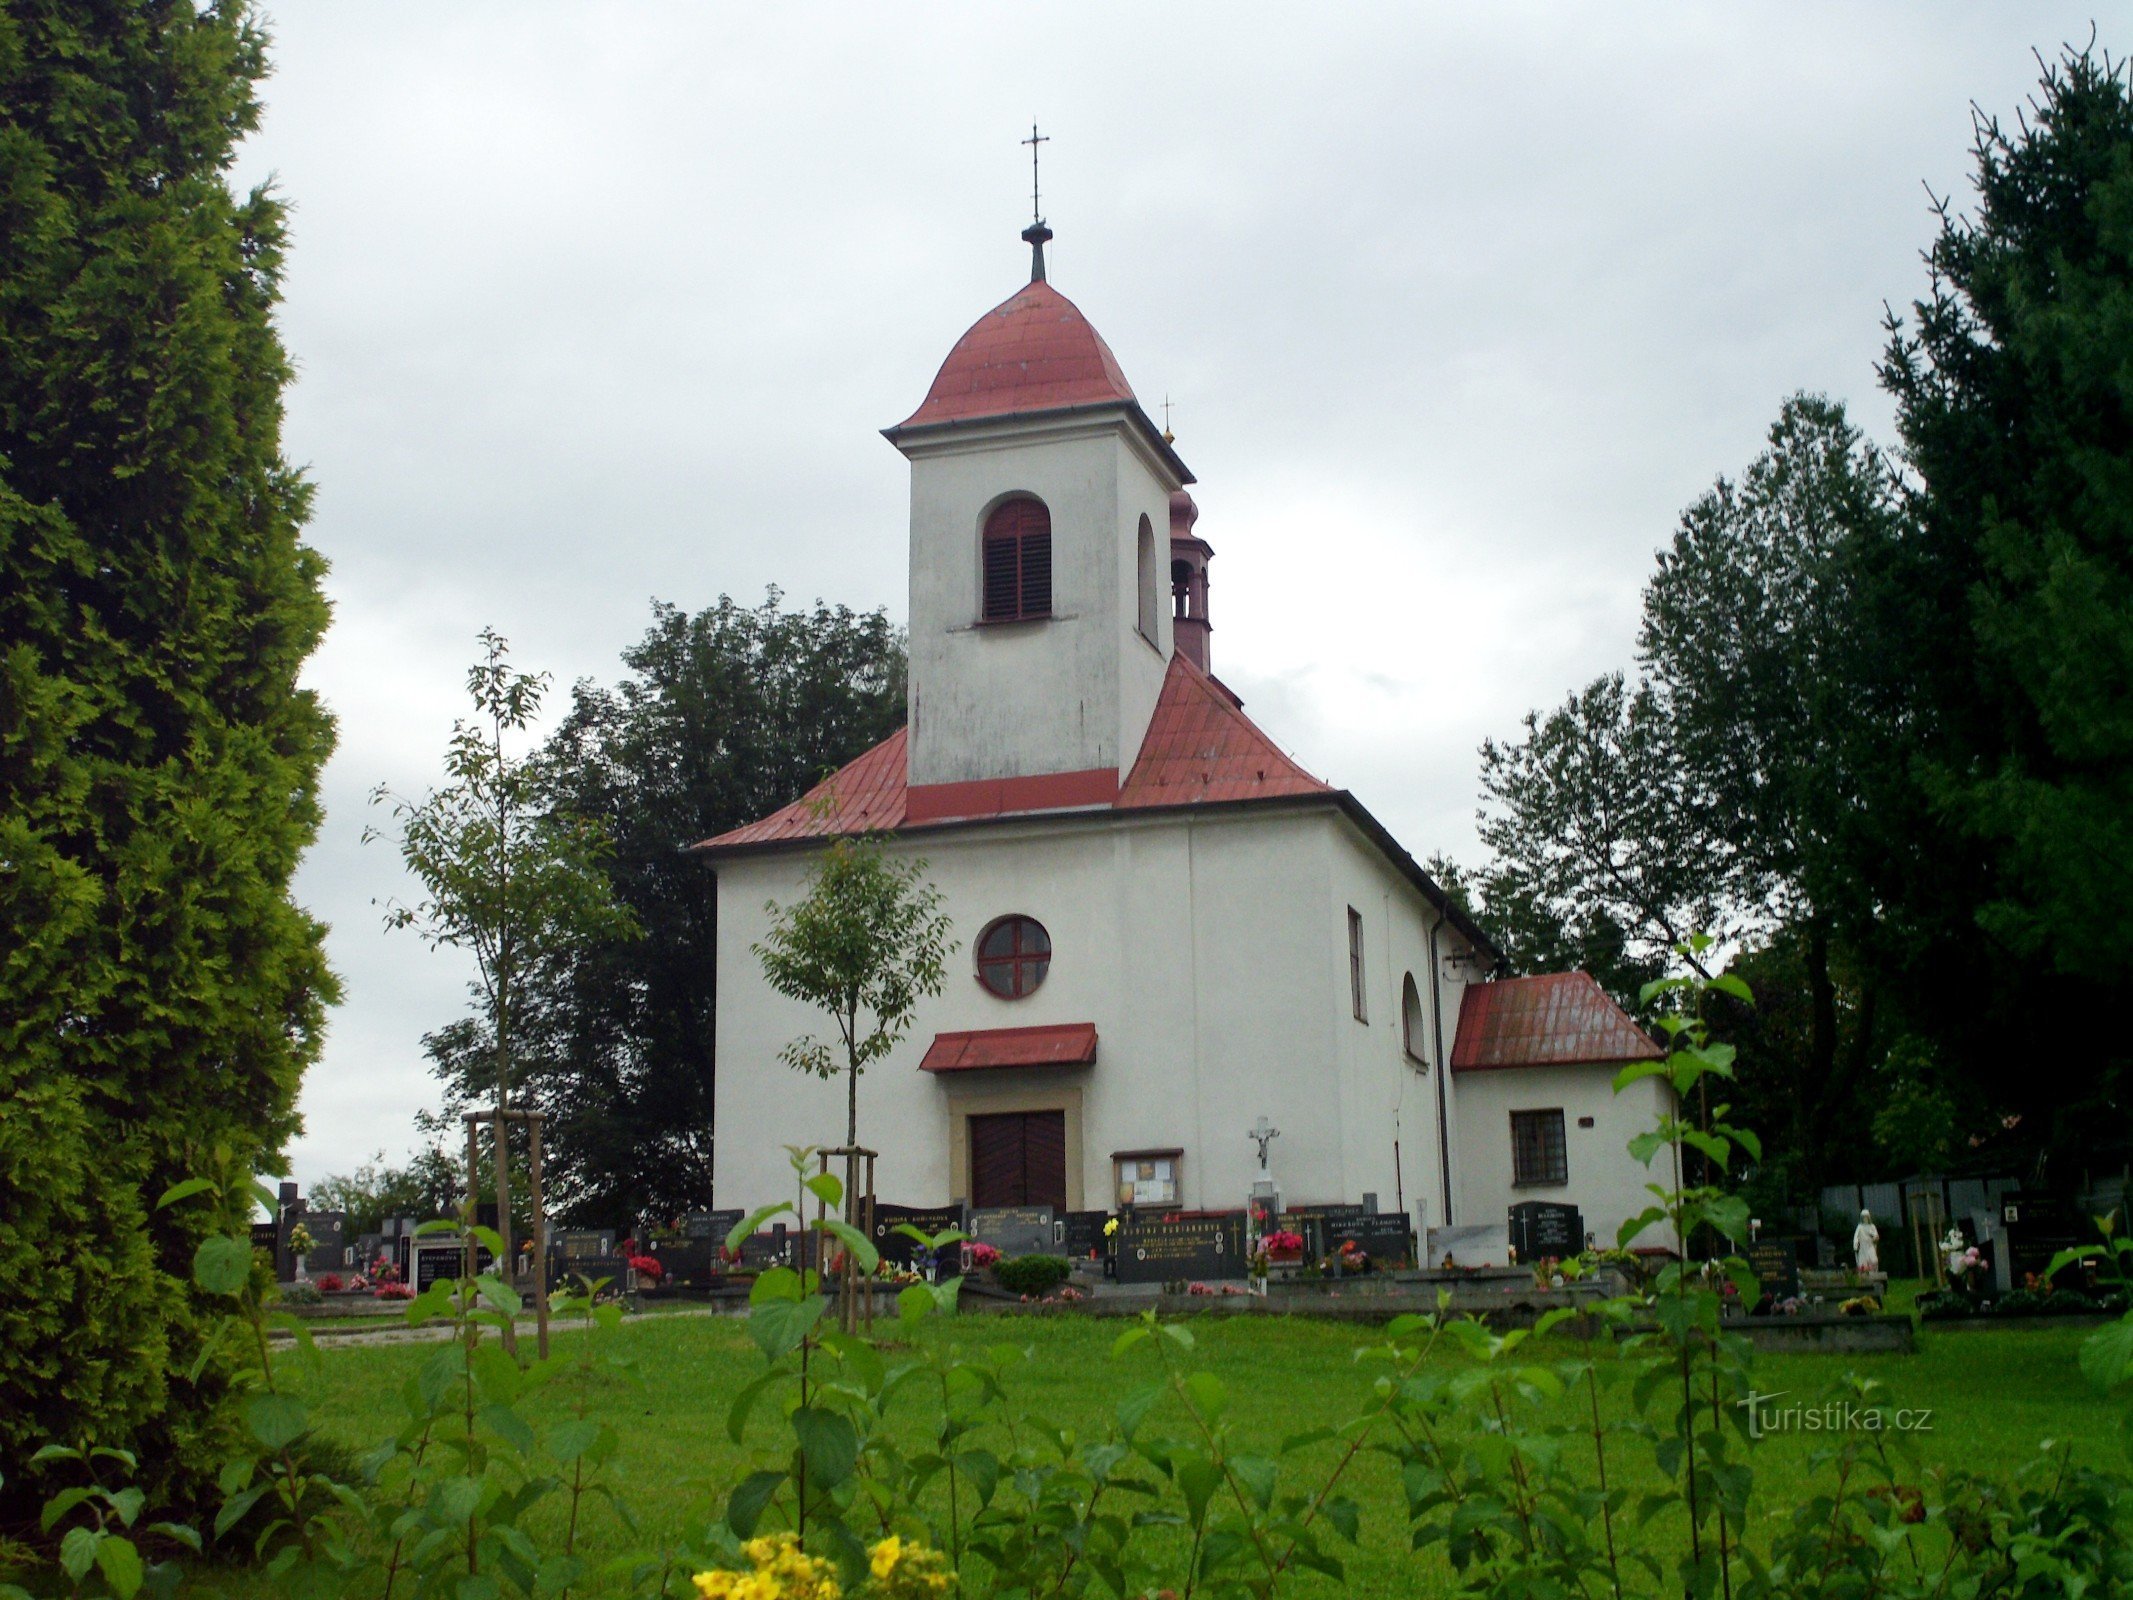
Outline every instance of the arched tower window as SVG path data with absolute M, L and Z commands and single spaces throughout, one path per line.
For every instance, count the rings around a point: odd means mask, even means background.
M 1191 588 L 1193 569 L 1190 563 L 1182 560 L 1173 560 L 1171 567 L 1173 613 L 1174 619 L 1185 620 L 1191 616 Z
M 1413 972 L 1405 974 L 1402 990 L 1402 1041 L 1406 1054 L 1419 1065 L 1426 1066 L 1428 1061 L 1426 1025 L 1418 986 Z
M 1039 499 L 1024 495 L 1004 500 L 987 518 L 983 533 L 983 621 L 996 622 L 1048 617 L 1052 611 L 1051 527 L 1048 509 Z
M 1152 644 L 1159 644 L 1158 595 L 1158 570 L 1154 531 L 1150 519 L 1143 515 L 1139 518 L 1137 552 L 1138 594 L 1138 628 L 1142 636 Z

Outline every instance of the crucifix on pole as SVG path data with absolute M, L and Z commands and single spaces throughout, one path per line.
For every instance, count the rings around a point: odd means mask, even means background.
M 1270 1126 L 1267 1118 L 1262 1115 L 1257 1120 L 1255 1127 L 1247 1132 L 1247 1137 L 1255 1141 L 1258 1152 L 1259 1171 L 1262 1177 L 1268 1175 L 1269 1149 L 1271 1141 L 1280 1136 L 1280 1130 Z

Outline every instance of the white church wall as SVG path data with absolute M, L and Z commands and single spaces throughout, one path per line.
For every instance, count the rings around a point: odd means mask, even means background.
M 1626 1154 L 1630 1139 L 1654 1126 L 1667 1093 L 1660 1079 L 1645 1079 L 1616 1096 L 1611 1089 L 1618 1067 L 1611 1064 L 1523 1067 L 1461 1072 L 1452 1082 L 1461 1187 L 1460 1224 L 1501 1224 L 1513 1203 L 1536 1199 L 1575 1204 L 1599 1247 L 1613 1248 L 1620 1224 L 1653 1202 L 1645 1183 L 1673 1181 L 1663 1155 L 1647 1170 Z M 1514 1185 L 1510 1112 L 1560 1108 L 1564 1117 L 1568 1182 L 1562 1186 Z M 1672 1230 L 1655 1228 L 1636 1240 L 1637 1246 L 1674 1247 Z M 1592 1128 L 1579 1126 L 1583 1117 L 1593 1118 Z
M 1441 968 L 1467 945 L 1414 884 L 1343 818 L 1334 822 L 1329 940 L 1334 953 L 1333 1000 L 1343 1023 L 1344 1168 L 1349 1200 L 1374 1191 L 1383 1210 L 1402 1209 L 1421 1226 L 1441 1226 L 1446 1221 L 1436 1075 L 1441 1069 L 1437 1021 L 1430 1011 L 1430 984 L 1445 986 Z M 1354 1021 L 1347 958 L 1347 910 L 1352 906 L 1362 914 L 1365 939 L 1366 1022 Z M 1409 1040 L 1403 1008 L 1405 981 L 1411 974 L 1417 987 L 1420 1015 L 1416 1036 Z M 1443 1050 L 1448 1051 L 1456 1020 L 1457 984 L 1447 999 L 1441 992 Z M 1437 963 L 1430 959 L 1430 931 L 1437 926 Z
M 1393 1205 L 1390 1144 L 1348 1126 L 1397 1088 L 1403 1068 L 1381 1050 L 1369 1089 L 1351 1083 L 1338 1032 L 1352 1023 L 1328 966 L 1326 910 L 1338 823 L 1322 810 L 994 825 L 905 840 L 894 848 L 925 857 L 959 940 L 943 995 L 923 1003 L 907 1041 L 860 1081 L 860 1140 L 882 1152 L 877 1187 L 882 1197 L 914 1205 L 959 1198 L 955 1112 L 1006 1108 L 1031 1109 L 1046 1094 L 1069 1111 L 1070 1204 L 1105 1205 L 1111 1200 L 1114 1150 L 1180 1148 L 1183 1205 L 1221 1207 L 1244 1204 L 1257 1164 L 1246 1132 L 1261 1114 L 1283 1130 L 1272 1157 L 1285 1194 L 1294 1199 L 1354 1200 L 1368 1187 Z M 783 1194 L 783 1144 L 841 1141 L 844 1125 L 842 1086 L 805 1080 L 777 1059 L 786 1041 L 827 1022 L 767 988 L 749 947 L 768 928 L 762 902 L 800 896 L 810 858 L 799 854 L 734 859 L 720 866 L 717 1201 L 748 1206 Z M 917 1065 L 936 1032 L 1087 1021 L 1098 1025 L 1098 1060 L 1092 1069 L 925 1074 Z M 1055 957 L 1044 984 L 1025 1000 L 1000 1000 L 976 982 L 971 946 L 987 922 L 1014 911 L 1037 917 L 1051 933 Z M 1359 1186 L 1351 1145 L 1379 1160 Z
M 1120 765 L 1129 770 L 1141 746 L 1166 677 L 1173 643 L 1169 581 L 1169 495 L 1173 484 L 1153 472 L 1133 437 L 1122 432 L 1116 439 L 1117 541 L 1114 557 L 1118 579 L 1114 629 L 1118 648 L 1118 748 L 1125 752 Z M 1149 525 L 1154 554 L 1153 641 L 1140 632 L 1139 530 L 1144 517 Z

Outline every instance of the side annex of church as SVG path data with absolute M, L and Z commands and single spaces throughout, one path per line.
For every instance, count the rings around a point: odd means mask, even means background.
M 767 903 L 800 899 L 816 853 L 837 834 L 880 833 L 895 854 L 922 858 L 958 939 L 943 994 L 921 1001 L 911 1033 L 858 1087 L 861 1141 L 880 1152 L 876 1193 L 904 1205 L 1238 1208 L 1260 1172 L 1250 1130 L 1262 1116 L 1281 1130 L 1271 1170 L 1286 1205 L 1355 1203 L 1406 1211 L 1419 1229 L 1501 1221 L 1518 1200 L 1568 1201 L 1603 1244 L 1650 1199 L 1624 1146 L 1658 1111 L 1659 1080 L 1611 1092 L 1620 1065 L 1659 1052 L 1586 974 L 1488 981 L 1499 960 L 1487 936 L 1354 796 L 1304 771 L 1258 728 L 1212 670 L 1209 563 L 1185 464 L 1136 399 L 1115 356 L 1083 314 L 1045 279 L 1043 224 L 1031 227 L 1032 279 L 956 342 L 919 409 L 884 434 L 911 463 L 908 725 L 783 810 L 693 847 L 718 875 L 715 1186 L 719 1205 L 752 1207 L 790 1193 L 785 1146 L 842 1142 L 845 1087 L 790 1070 L 779 1051 L 827 1020 L 770 989 L 750 948 L 768 932 Z

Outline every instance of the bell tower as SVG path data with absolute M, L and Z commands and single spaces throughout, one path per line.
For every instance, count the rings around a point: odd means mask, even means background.
M 1047 281 L 1043 248 L 1053 235 L 1040 218 L 1023 235 L 1033 249 L 1030 283 L 979 319 L 953 347 L 919 409 L 884 434 L 911 463 L 910 557 L 909 818 L 912 822 L 1111 803 L 1142 742 L 1166 673 L 1175 635 L 1168 581 L 1173 542 L 1172 499 L 1193 477 L 1137 401 L 1110 349 L 1076 306 Z

